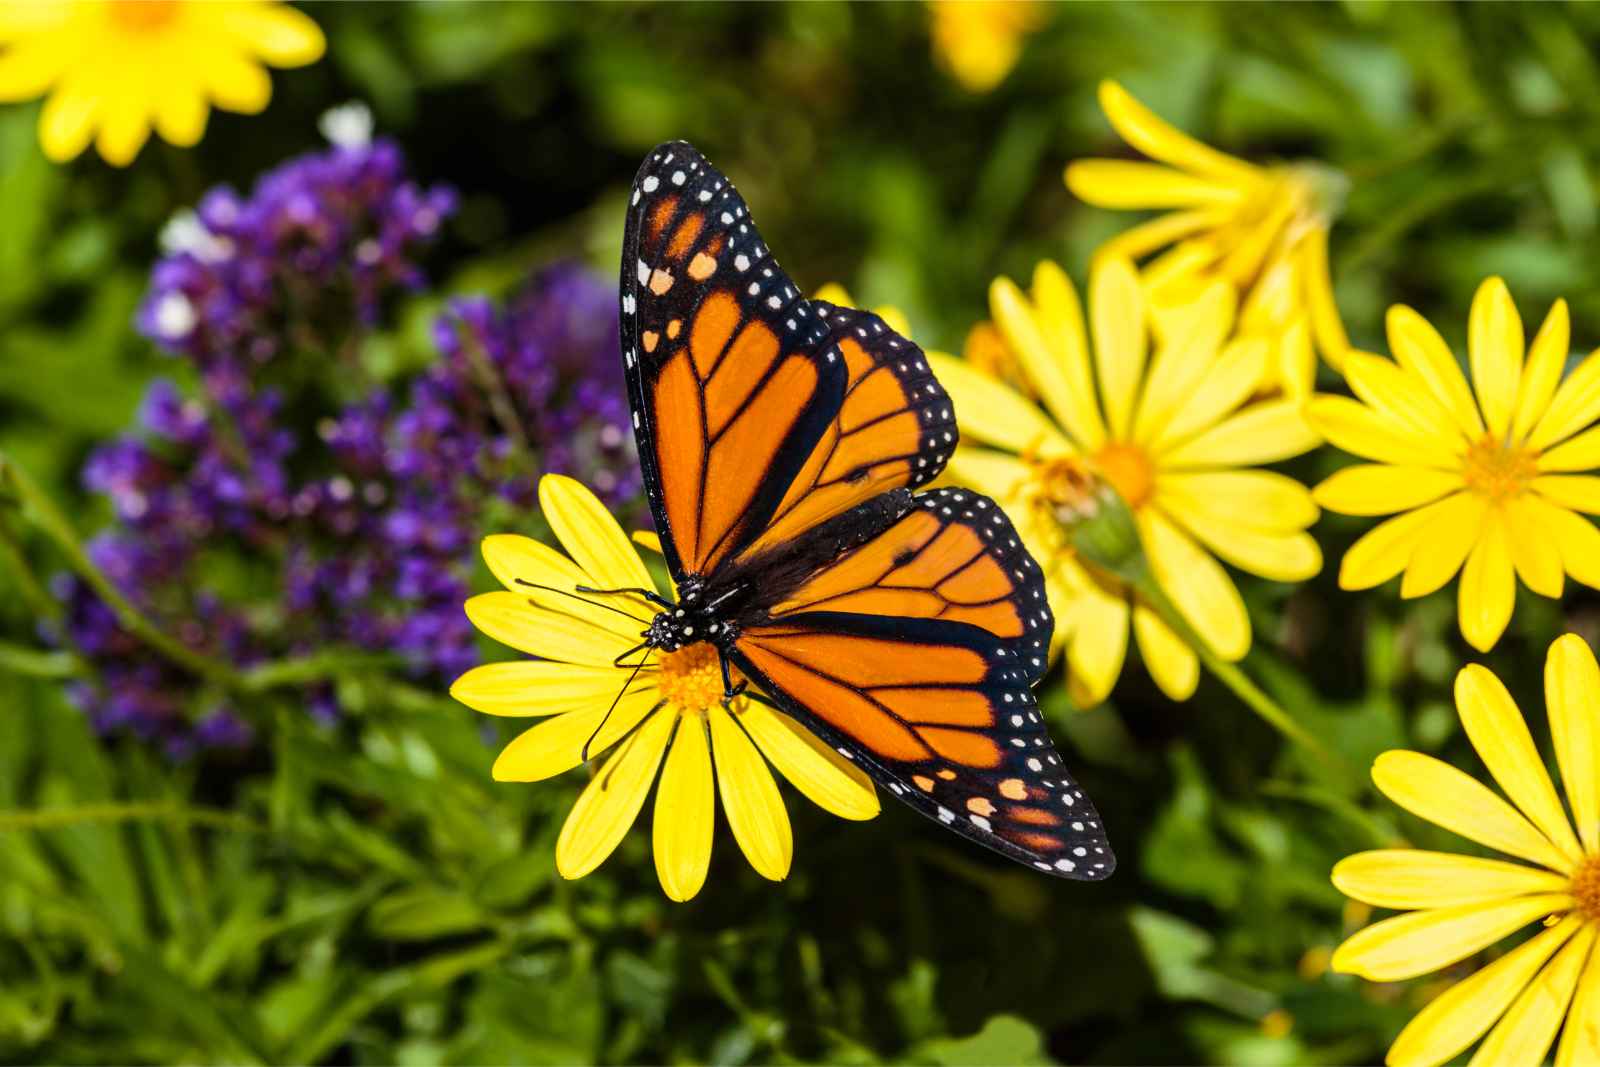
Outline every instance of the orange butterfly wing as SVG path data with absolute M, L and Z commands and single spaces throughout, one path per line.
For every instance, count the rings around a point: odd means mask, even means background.
M 1090 881 L 1108 876 L 1116 865 L 1095 808 L 1068 774 L 1047 733 L 1031 688 L 1045 669 L 1052 624 L 1040 571 L 998 506 L 977 493 L 946 489 L 909 497 L 912 507 L 880 533 L 839 557 L 769 609 L 766 620 L 744 625 L 733 654 L 739 666 L 791 713 L 799 715 L 900 798 L 971 839 L 1051 874 Z
M 956 441 L 951 405 L 916 346 L 888 329 L 876 315 L 803 299 L 765 247 L 734 187 L 691 146 L 677 141 L 652 151 L 635 179 L 624 237 L 622 296 L 623 351 L 646 485 L 664 552 L 676 578 L 710 574 L 726 561 L 755 556 L 890 489 L 925 482 L 941 470 Z

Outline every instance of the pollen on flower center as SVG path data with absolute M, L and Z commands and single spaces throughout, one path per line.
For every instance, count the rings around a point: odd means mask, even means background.
M 1154 489 L 1155 471 L 1145 451 L 1136 446 L 1119 442 L 1110 442 L 1095 455 L 1094 460 L 1105 480 L 1110 483 L 1129 508 L 1137 508 L 1148 501 Z
M 708 642 L 696 642 L 675 651 L 664 653 L 659 662 L 658 685 L 662 695 L 669 703 L 684 712 L 703 713 L 721 701 L 724 693 L 724 683 L 718 651 Z
M 1469 488 L 1493 498 L 1501 498 L 1519 493 L 1538 473 L 1536 453 L 1516 446 L 1509 446 L 1488 435 L 1469 448 L 1463 463 L 1463 475 Z
M 1588 920 L 1600 920 L 1600 856 L 1587 856 L 1571 875 L 1570 892 L 1574 899 L 1574 907 Z
M 121 28 L 142 32 L 160 28 L 171 22 L 178 15 L 182 0 L 123 0 L 109 5 L 110 16 Z
M 1082 517 L 1094 509 L 1097 481 L 1086 463 L 1078 457 L 1069 456 L 1051 458 L 1023 457 L 1032 464 L 1034 477 L 1031 492 L 1035 506 L 1042 508 L 1057 522 L 1069 522 Z

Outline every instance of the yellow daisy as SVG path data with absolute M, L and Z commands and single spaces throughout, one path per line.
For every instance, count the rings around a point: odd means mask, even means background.
M 941 62 L 964 87 L 977 94 L 991 91 L 1010 73 L 1019 59 L 1025 38 L 1043 25 L 1048 11 L 1035 0 L 929 0 L 930 32 L 935 53 Z
M 737 843 L 757 873 L 775 881 L 786 877 L 792 861 L 792 829 L 769 764 L 813 802 L 844 819 L 871 819 L 880 810 L 871 781 L 793 719 L 745 695 L 723 703 L 724 681 L 715 650 L 703 643 L 660 655 L 635 650 L 659 607 L 638 595 L 583 596 L 575 588 L 657 590 L 650 573 L 611 515 L 591 492 L 571 478 L 543 477 L 538 490 L 544 515 L 568 556 L 526 536 L 494 535 L 483 540 L 483 558 L 506 590 L 479 595 L 466 602 L 467 615 L 481 632 L 537 659 L 488 664 L 465 673 L 450 690 L 455 699 L 492 715 L 546 718 L 510 742 L 493 765 L 496 781 L 533 782 L 555 777 L 609 751 L 566 820 L 555 847 L 559 874 L 572 880 L 592 872 L 613 852 L 635 820 L 659 774 L 653 824 L 653 849 L 659 881 L 670 899 L 689 900 L 702 888 L 710 864 L 717 794 Z
M 1591 955 L 1600 921 L 1600 743 L 1595 717 L 1600 701 L 1600 670 L 1588 645 L 1570 633 L 1552 644 L 1545 667 L 1546 702 L 1555 753 L 1576 830 L 1566 813 L 1516 704 L 1495 675 L 1479 665 L 1468 666 L 1456 678 L 1455 697 L 1461 721 L 1474 748 L 1511 803 L 1463 772 L 1432 757 L 1411 751 L 1387 751 L 1373 764 L 1373 781 L 1384 794 L 1414 815 L 1526 863 L 1409 849 L 1363 852 L 1341 861 L 1331 875 L 1340 891 L 1366 904 L 1408 912 L 1371 925 L 1349 938 L 1332 956 L 1332 968 L 1383 983 L 1404 980 L 1454 965 L 1530 923 L 1543 923 L 1540 932 L 1436 997 L 1403 1029 L 1386 1056 L 1393 1067 L 1431 1067 L 1451 1059 L 1487 1033 L 1471 1064 L 1538 1065 L 1566 1019 L 1555 1061 L 1558 1066 L 1600 1063 L 1600 955 Z
M 1227 342 L 1234 320 L 1234 291 L 1216 281 L 1182 310 L 1188 326 L 1150 352 L 1146 298 L 1132 263 L 1115 256 L 1099 258 L 1090 278 L 1088 332 L 1073 285 L 1056 263 L 1039 264 L 1029 296 L 1008 278 L 997 279 L 989 290 L 992 318 L 1044 408 L 965 361 L 930 352 L 930 359 L 953 401 L 964 439 L 948 467 L 952 478 L 994 496 L 1007 511 L 1036 558 L 1045 566 L 1058 646 L 1065 645 L 1074 697 L 1083 707 L 1099 703 L 1109 692 L 1124 662 L 1130 625 L 1153 677 L 1173 699 L 1187 699 L 1199 680 L 1196 654 L 1151 605 L 1135 597 L 1126 581 L 1081 557 L 1072 546 L 1071 526 L 1085 505 L 1089 474 L 1108 482 L 1132 512 L 1152 578 L 1186 622 L 1225 661 L 1239 661 L 1252 643 L 1249 619 L 1235 584 L 1214 556 L 1252 573 L 1280 581 L 1302 581 L 1321 569 L 1320 551 L 1305 530 L 1319 515 L 1307 489 L 1284 475 L 1247 468 L 1296 456 L 1317 444 L 1295 401 L 1248 402 L 1268 358 L 1268 344 L 1256 338 Z
M 1496 643 L 1511 617 L 1518 578 L 1537 594 L 1560 597 L 1566 576 L 1600 588 L 1600 532 L 1577 512 L 1600 513 L 1600 480 L 1591 473 L 1600 462 L 1600 352 L 1592 355 L 1562 380 L 1569 349 L 1569 318 L 1565 301 L 1556 301 L 1531 345 L 1525 348 L 1523 325 L 1504 282 L 1492 277 L 1479 286 L 1470 310 L 1468 338 L 1472 388 L 1440 335 L 1418 313 L 1404 306 L 1391 307 L 1386 324 L 1393 361 L 1365 353 L 1349 353 L 1342 371 L 1358 399 L 1318 394 L 1307 407 L 1312 424 L 1337 447 L 1376 462 L 1343 469 L 1315 489 L 1317 502 L 1332 511 L 1355 515 L 1394 515 L 1363 536 L 1345 555 L 1338 578 L 1343 589 L 1370 589 L 1404 572 L 1400 595 L 1415 598 L 1439 589 L 1462 571 L 1457 604 L 1461 631 L 1471 645 L 1485 652 Z
M 1082 200 L 1103 208 L 1167 212 L 1110 240 L 1099 254 L 1140 260 L 1155 255 L 1143 268 L 1158 332 L 1165 336 L 1182 325 L 1171 316 L 1214 279 L 1234 285 L 1240 300 L 1237 334 L 1265 339 L 1270 347 L 1260 388 L 1304 396 L 1311 388 L 1315 370 L 1313 339 L 1326 360 L 1337 368 L 1349 343 L 1333 300 L 1327 257 L 1328 226 L 1343 195 L 1344 179 L 1326 167 L 1307 163 L 1260 166 L 1213 149 L 1166 124 L 1113 81 L 1100 84 L 1099 99 L 1110 124 L 1128 144 L 1157 162 L 1093 159 L 1072 162 L 1064 173 L 1067 186 Z
M 210 105 L 251 115 L 265 109 L 272 90 L 264 66 L 295 67 L 313 62 L 322 56 L 326 42 L 318 26 L 302 13 L 269 0 L 0 0 L 0 102 L 22 101 L 49 94 L 38 121 L 41 145 L 49 158 L 60 163 L 78 156 L 93 140 L 104 160 L 120 167 L 132 162 L 153 128 L 168 142 L 187 148 L 203 136 Z

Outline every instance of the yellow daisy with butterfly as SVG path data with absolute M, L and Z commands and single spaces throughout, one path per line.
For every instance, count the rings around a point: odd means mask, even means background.
M 499 755 L 491 772 L 498 782 L 546 781 L 595 761 L 593 774 L 563 826 L 556 845 L 556 867 L 564 878 L 578 879 L 598 868 L 623 840 L 654 788 L 653 849 L 660 884 L 669 898 L 684 902 L 700 892 L 710 868 L 718 798 L 735 840 L 756 872 L 774 881 L 787 877 L 794 856 L 791 824 L 773 769 L 818 806 L 847 820 L 871 819 L 880 809 L 871 780 L 791 718 L 748 693 L 724 701 L 724 678 L 714 649 L 704 643 L 650 655 L 639 642 L 656 614 L 667 609 L 648 567 L 603 504 L 581 482 L 550 474 L 539 483 L 540 509 L 566 554 L 532 538 L 505 533 L 483 541 L 483 559 L 504 588 L 469 599 L 465 611 L 479 631 L 534 658 L 487 664 L 465 673 L 450 689 L 454 698 L 484 714 L 542 720 L 515 738 Z M 636 591 L 598 595 L 592 589 Z

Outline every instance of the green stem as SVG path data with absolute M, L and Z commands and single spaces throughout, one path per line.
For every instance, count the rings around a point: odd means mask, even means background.
M 0 455 L 0 477 L 12 487 L 24 510 L 30 512 L 33 522 L 61 551 L 71 569 L 85 581 L 116 615 L 119 625 L 169 660 L 206 679 L 232 687 L 239 679 L 230 666 L 191 649 L 164 633 L 141 613 L 90 560 L 72 526 L 50 498 L 26 472 L 7 457 Z
M 330 649 L 305 656 L 265 662 L 244 669 L 238 677 L 238 689 L 247 692 L 257 692 L 274 688 L 325 681 L 338 676 L 349 669 L 381 669 L 395 666 L 401 661 L 395 655 L 386 653 L 367 653 L 338 649 Z
M 1147 566 L 1141 566 L 1132 581 L 1138 595 L 1156 609 L 1166 623 L 1197 655 L 1206 668 L 1260 718 L 1287 739 L 1299 745 L 1324 763 L 1338 765 L 1342 770 L 1346 761 L 1330 750 L 1248 677 L 1235 663 L 1224 660 L 1181 614 L 1150 573 Z
M 66 651 L 48 651 L 29 648 L 0 640 L 0 672 L 23 676 L 58 680 L 76 677 L 84 673 L 84 664 L 74 653 Z

